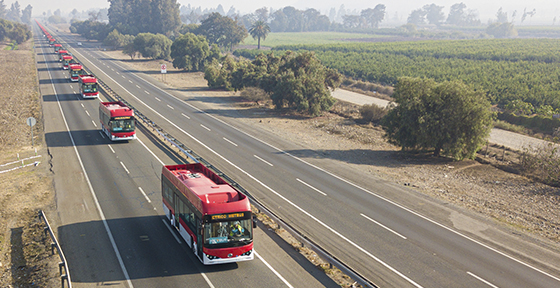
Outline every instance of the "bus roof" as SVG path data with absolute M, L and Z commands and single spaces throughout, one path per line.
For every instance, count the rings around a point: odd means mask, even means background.
M 66 50 L 61 49 L 57 51 L 59 52 L 57 53 L 62 54 L 66 54 L 69 52 Z
M 84 83 L 92 84 L 93 83 L 97 83 L 97 79 L 94 77 L 90 75 L 86 75 L 88 76 L 80 76 L 81 82 Z
M 248 198 L 243 194 L 235 189 L 224 180 L 212 171 L 200 163 L 190 164 L 170 165 L 162 167 L 162 173 L 189 200 L 204 215 L 227 213 L 246 211 L 250 211 L 250 203 Z
M 109 117 L 127 117 L 134 116 L 134 110 L 125 105 L 124 103 L 119 101 L 120 102 L 101 102 L 100 104 L 105 111 L 106 112 L 111 116 Z
M 68 60 L 74 58 L 72 56 L 68 55 L 64 55 L 63 58 L 64 60 Z
M 77 63 L 70 63 L 69 66 L 70 69 L 75 70 L 82 70 L 82 68 L 83 68 L 81 64 Z

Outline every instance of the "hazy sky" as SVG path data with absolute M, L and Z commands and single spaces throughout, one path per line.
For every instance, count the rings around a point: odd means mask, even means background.
M 491 18 L 495 18 L 496 13 L 501 6 L 511 20 L 512 11 L 517 10 L 517 24 L 525 7 L 528 11 L 536 9 L 537 14 L 531 19 L 527 18 L 525 23 L 534 24 L 552 24 L 552 18 L 557 17 L 557 26 L 560 22 L 560 0 L 519 0 L 499 1 L 477 0 L 428 0 L 424 1 L 402 0 L 378 1 L 352 0 L 278 0 L 274 1 L 248 0 L 177 0 L 182 5 L 189 5 L 193 7 L 214 8 L 221 4 L 226 13 L 232 5 L 243 14 L 254 12 L 257 9 L 265 6 L 277 9 L 287 6 L 292 6 L 298 9 L 315 8 L 325 15 L 333 6 L 337 11 L 343 2 L 346 9 L 352 10 L 356 9 L 360 10 L 374 7 L 378 4 L 385 4 L 387 14 L 385 19 L 394 17 L 395 12 L 405 20 L 412 10 L 420 8 L 424 5 L 434 3 L 440 6 L 444 6 L 444 14 L 448 14 L 451 5 L 462 2 L 466 4 L 467 9 L 477 10 L 481 20 L 484 24 Z M 48 10 L 54 11 L 59 8 L 67 14 L 75 8 L 80 11 L 95 8 L 109 8 L 109 2 L 105 0 L 90 0 L 86 1 L 80 0 L 17 0 L 23 10 L 29 3 L 33 8 L 33 15 L 39 15 Z M 15 0 L 3 0 L 9 10 Z

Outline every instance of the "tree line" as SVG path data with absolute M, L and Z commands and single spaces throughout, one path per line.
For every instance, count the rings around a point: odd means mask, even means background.
M 9 10 L 3 0 L 0 0 L 0 19 L 4 19 L 13 22 L 20 23 L 31 24 L 32 6 L 28 4 L 22 11 L 20 5 L 18 1 L 13 2 Z

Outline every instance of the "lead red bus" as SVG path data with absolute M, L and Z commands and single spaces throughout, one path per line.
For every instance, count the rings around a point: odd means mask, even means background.
M 79 83 L 80 93 L 84 99 L 89 98 L 98 98 L 99 96 L 98 86 L 97 79 L 92 75 L 79 75 Z
M 120 101 L 116 102 L 100 102 L 99 110 L 99 114 L 102 130 L 112 141 L 120 141 L 136 139 L 135 127 L 134 110 L 130 108 Z
M 250 260 L 254 259 L 252 214 L 249 199 L 211 170 L 200 163 L 192 164 L 171 165 L 162 167 L 162 186 L 163 208 L 166 216 L 174 227 L 190 247 L 199 260 L 205 265 L 228 263 Z

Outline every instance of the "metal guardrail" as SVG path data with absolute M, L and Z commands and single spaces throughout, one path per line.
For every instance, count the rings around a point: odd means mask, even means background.
M 216 167 L 207 161 L 191 149 L 190 149 L 142 113 L 132 105 L 120 96 L 105 83 L 96 76 L 100 87 L 104 90 L 106 95 L 113 100 L 121 101 L 135 111 L 135 118 L 139 119 L 159 135 L 173 146 L 177 148 L 188 157 L 195 162 L 203 163 L 206 167 L 212 170 L 218 175 L 223 178 L 231 185 L 249 197 L 251 203 L 257 207 L 260 211 L 272 219 L 281 227 L 290 233 L 296 239 L 316 253 L 320 257 L 331 265 L 337 268 L 342 272 L 364 287 L 378 288 L 378 286 L 363 276 L 329 252 L 307 237 L 301 232 L 284 221 L 282 219 L 254 197 L 245 189 L 231 178 L 222 172 Z M 92 71 L 86 70 L 86 71 L 95 76 Z M 85 64 L 80 62 L 83 66 L 86 69 Z
M 38 217 L 43 219 L 47 227 L 44 227 L 45 233 L 49 233 L 53 242 L 51 245 L 51 253 L 54 253 L 54 248 L 56 247 L 58 253 L 61 260 L 58 264 L 59 264 L 59 272 L 61 280 L 61 284 L 62 288 L 64 288 L 65 279 L 68 284 L 68 288 L 72 288 L 72 284 L 71 280 L 70 273 L 66 259 L 56 237 L 53 232 L 51 227 L 43 211 L 41 209 L 38 214 Z M 63 275 L 62 267 L 64 267 L 64 273 Z

